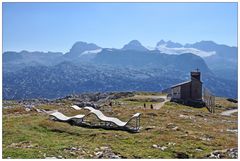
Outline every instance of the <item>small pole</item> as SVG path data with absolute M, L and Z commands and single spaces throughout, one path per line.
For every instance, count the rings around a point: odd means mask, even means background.
M 139 122 L 138 129 L 140 129 L 140 115 L 138 119 Z
M 137 117 L 136 120 L 136 125 L 135 129 L 137 129 Z

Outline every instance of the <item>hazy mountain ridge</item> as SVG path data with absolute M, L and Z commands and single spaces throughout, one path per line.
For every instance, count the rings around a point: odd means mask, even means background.
M 19 53 L 15 52 L 5 52 L 3 55 L 3 95 L 4 99 L 39 98 L 51 98 L 62 97 L 71 93 L 92 92 L 96 91 L 100 92 L 113 91 L 160 91 L 176 83 L 189 79 L 189 72 L 194 69 L 198 68 L 202 71 L 204 85 L 216 94 L 220 96 L 233 97 L 237 97 L 237 81 L 234 69 L 235 67 L 229 69 L 216 67 L 216 70 L 209 69 L 207 62 L 210 60 L 212 66 L 216 60 L 214 56 L 205 58 L 189 53 L 178 54 L 172 55 L 163 53 L 158 50 L 149 50 L 142 45 L 139 41 L 133 40 L 121 49 L 117 49 L 101 48 L 95 44 L 80 42 L 75 43 L 68 53 L 64 54 L 59 52 L 50 52 L 46 53 L 40 52 L 31 52 L 23 51 Z M 219 60 L 216 61 L 229 63 L 221 54 L 216 53 Z M 167 41 L 169 47 L 180 47 L 181 44 Z M 202 50 L 202 46 L 198 44 L 191 45 L 186 45 L 190 47 L 196 46 Z M 232 57 L 227 60 L 234 60 L 235 55 L 232 52 Z M 161 40 L 157 45 L 167 43 Z M 219 52 L 220 48 L 215 50 Z M 208 46 L 204 43 L 204 47 Z
M 224 79 L 233 80 L 237 80 L 237 76 L 238 54 L 237 47 L 224 45 L 222 44 L 218 44 L 212 41 L 202 41 L 191 44 L 187 44 L 183 45 L 178 43 L 173 43 L 175 42 L 161 40 L 161 41 L 157 43 L 156 49 L 169 54 L 180 54 L 184 52 L 190 52 L 197 55 L 202 56 L 208 66 L 213 72 L 215 74 L 219 77 Z

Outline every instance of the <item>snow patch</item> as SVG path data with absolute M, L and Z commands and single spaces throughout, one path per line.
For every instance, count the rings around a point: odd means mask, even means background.
M 81 53 L 80 55 L 87 55 L 92 54 L 96 54 L 102 51 L 102 49 L 97 49 L 95 50 L 88 50 Z
M 206 57 L 216 54 L 216 52 L 214 51 L 208 52 L 200 50 L 193 48 L 187 48 L 183 47 L 179 48 L 170 48 L 166 47 L 166 44 L 163 44 L 158 46 L 155 48 L 163 53 L 170 54 L 172 54 L 177 55 L 185 53 L 191 53 L 197 55 L 201 57 Z
M 156 48 L 149 46 L 146 47 L 146 48 L 151 51 L 156 50 Z

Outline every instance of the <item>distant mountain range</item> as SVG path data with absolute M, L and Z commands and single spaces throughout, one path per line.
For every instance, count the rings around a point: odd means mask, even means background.
M 30 52 L 26 51 L 16 52 L 9 51 L 3 53 L 3 99 L 10 99 L 45 98 L 52 98 L 63 97 L 72 93 L 118 91 L 160 91 L 176 83 L 189 79 L 189 72 L 197 68 L 202 72 L 202 77 L 205 87 L 209 88 L 215 95 L 237 98 L 237 47 L 232 47 L 217 44 L 211 41 L 203 41 L 192 44 L 183 44 L 162 40 L 157 43 L 156 47 L 150 48 L 144 47 L 138 40 L 132 40 L 120 49 L 108 48 L 104 48 L 92 43 L 80 42 L 76 42 L 68 52 L 64 54 L 60 52 Z

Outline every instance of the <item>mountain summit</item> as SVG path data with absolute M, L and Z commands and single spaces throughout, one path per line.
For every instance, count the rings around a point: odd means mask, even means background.
M 66 52 L 67 57 L 68 56 L 78 56 L 82 54 L 83 52 L 88 51 L 97 50 L 102 48 L 93 43 L 88 43 L 80 41 L 79 41 L 75 43 L 67 54 Z
M 148 49 L 143 46 L 138 40 L 133 40 L 131 41 L 127 44 L 123 46 L 122 50 L 128 50 L 143 51 L 148 51 Z
M 170 48 L 180 48 L 184 46 L 182 44 L 170 41 L 167 41 L 167 42 L 163 40 L 162 40 L 158 42 L 156 46 L 158 47 L 159 46 L 164 46 Z

